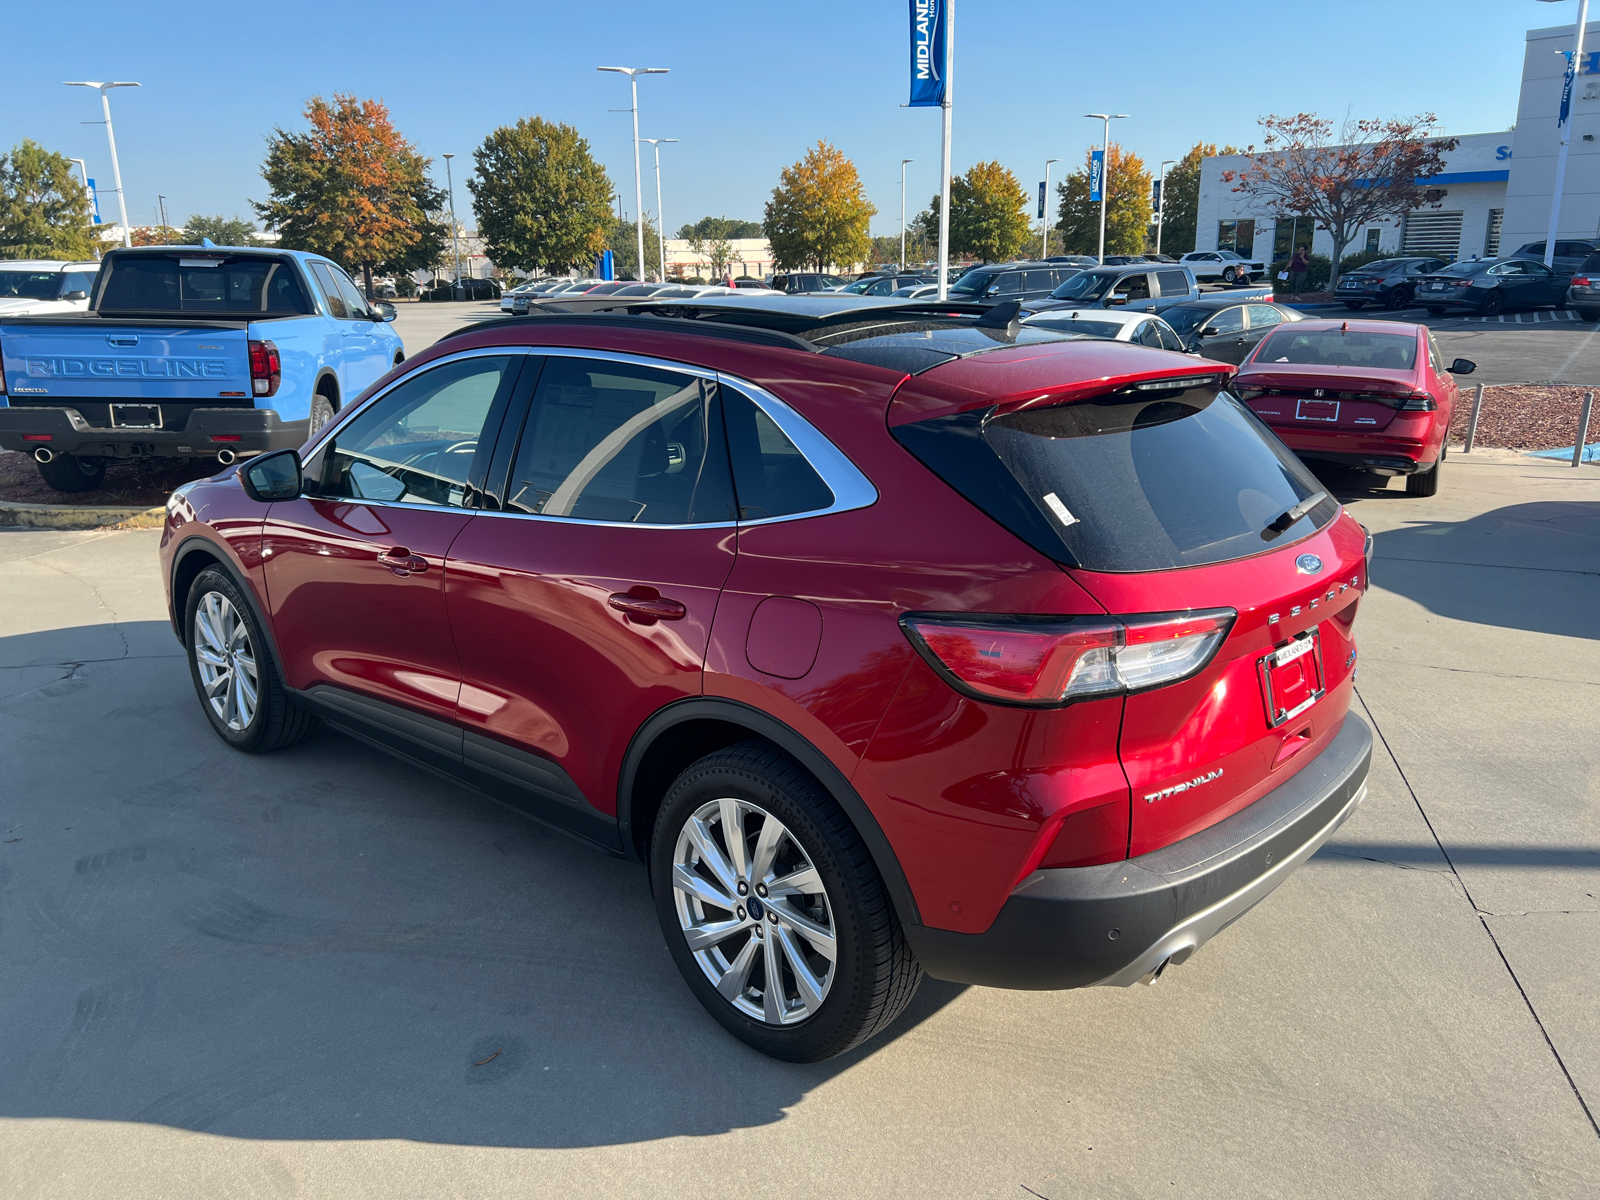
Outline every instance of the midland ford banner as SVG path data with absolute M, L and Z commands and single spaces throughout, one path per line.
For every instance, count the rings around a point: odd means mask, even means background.
M 943 106 L 948 59 L 946 9 L 945 0 L 909 0 L 911 39 L 911 83 L 909 107 Z
M 1099 202 L 1102 198 L 1102 193 L 1104 170 L 1104 150 L 1094 150 L 1091 155 L 1089 182 L 1090 192 L 1089 198 L 1091 202 Z

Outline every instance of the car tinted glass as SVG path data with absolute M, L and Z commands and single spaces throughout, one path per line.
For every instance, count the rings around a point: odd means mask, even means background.
M 780 428 L 752 399 L 735 389 L 722 387 L 720 391 L 740 520 L 756 520 L 822 510 L 834 504 L 834 493 Z
M 1589 256 L 1581 265 L 1579 269 L 1580 273 L 1587 274 L 1600 272 L 1600 252 Z
M 311 263 L 310 268 L 321 290 L 331 316 L 338 319 L 346 319 L 350 316 L 348 308 L 331 271 L 325 263 Z
M 1169 271 L 1157 271 L 1155 275 L 1160 291 L 1160 295 L 1164 297 L 1185 295 L 1191 290 L 1188 278 L 1183 271 Z
M 734 517 L 726 451 L 711 409 L 713 390 L 695 376 L 607 360 L 553 356 L 546 360 L 522 433 L 506 493 L 506 510 L 569 519 L 648 525 L 681 525 L 731 521 Z
M 108 275 L 97 307 L 100 312 L 122 312 L 303 313 L 311 311 L 291 265 L 274 259 L 195 257 L 188 266 L 180 256 L 139 254 L 111 258 L 103 269 Z
M 62 277 L 56 272 L 11 271 L 0 271 L 0 298 L 21 298 L 43 300 L 58 298 Z
M 1183 351 L 1184 347 L 1182 341 L 1170 327 L 1163 321 L 1151 322 L 1159 335 L 1161 348 L 1171 351 Z
M 1098 272 L 1082 272 L 1065 281 L 1051 293 L 1051 298 L 1062 299 L 1096 300 L 1103 296 L 1114 278 L 1112 275 Z
M 1142 272 L 1123 276 L 1117 280 L 1114 286 L 1113 294 L 1124 296 L 1130 301 L 1148 299 L 1151 295 L 1147 275 Z
M 1217 310 L 1208 306 L 1175 306 L 1163 310 L 1162 315 L 1171 327 L 1179 333 L 1186 335 L 1194 330 Z
M 361 291 L 343 271 L 335 269 L 333 273 L 336 284 L 352 317 L 366 317 L 369 313 L 369 308 Z
M 1121 322 L 1068 317 L 1064 316 L 1058 318 L 1048 314 L 1030 319 L 1025 323 L 1031 328 L 1043 328 L 1062 333 L 1073 334 L 1099 338 L 1115 339 L 1124 326 Z
M 1285 318 L 1277 308 L 1266 304 L 1247 305 L 1249 324 L 1252 329 L 1263 329 L 1283 323 Z
M 1279 329 L 1270 335 L 1254 359 L 1255 364 L 1278 363 L 1349 366 L 1399 370 L 1414 368 L 1418 342 L 1414 334 L 1393 334 L 1323 329 L 1306 331 L 1292 327 Z
M 1484 261 L 1474 262 L 1467 261 L 1449 264 L 1439 268 L 1432 273 L 1453 276 L 1472 276 L 1488 271 L 1490 264 Z
M 1023 279 L 1023 290 L 1029 292 L 1049 292 L 1056 284 L 1055 272 L 1047 269 L 1038 269 L 1025 272 Z
M 1327 498 L 1280 534 L 1262 533 L 1280 515 L 1321 489 L 1306 469 L 1234 396 L 1208 386 L 1167 392 L 1115 392 L 1085 400 L 1007 415 L 976 411 L 900 426 L 894 432 L 903 445 L 966 497 L 1023 540 L 1056 560 L 1100 571 L 1151 571 L 1242 558 L 1306 535 L 1330 522 L 1340 509 L 1337 501 Z
M 509 356 L 486 356 L 457 360 L 419 372 L 376 400 L 341 429 L 323 454 L 320 496 L 462 507 L 473 503 L 468 485 L 475 465 L 481 470 L 490 447 L 484 443 L 485 424 L 498 396 L 511 385 L 516 360 Z
M 1229 334 L 1241 332 L 1244 327 L 1244 310 L 1242 306 L 1234 306 L 1219 310 L 1206 324 L 1207 331 L 1212 334 Z
M 948 287 L 949 292 L 970 295 L 981 294 L 994 280 L 998 273 L 983 271 L 970 271 Z
M 65 276 L 65 280 L 62 286 L 63 294 L 76 291 L 91 292 L 94 278 L 94 273 L 76 272 L 68 272 Z

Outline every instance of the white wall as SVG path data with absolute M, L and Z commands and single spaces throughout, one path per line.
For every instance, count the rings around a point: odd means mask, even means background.
M 1557 124 L 1566 61 L 1558 51 L 1572 49 L 1574 41 L 1573 25 L 1528 31 L 1517 120 L 1516 153 L 1508 183 L 1503 245 L 1509 248 L 1545 238 L 1548 228 L 1559 138 Z M 1572 131 L 1558 236 L 1594 239 L 1600 232 L 1600 71 L 1600 61 L 1590 55 L 1600 48 L 1600 22 L 1590 22 L 1586 29 L 1586 54 L 1574 83 L 1570 123 Z M 1584 142 L 1586 133 L 1596 140 Z

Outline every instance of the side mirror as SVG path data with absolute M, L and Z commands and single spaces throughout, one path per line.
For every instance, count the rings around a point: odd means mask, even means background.
M 79 289 L 66 292 L 62 298 L 66 301 L 83 301 L 88 299 L 88 293 L 84 290 Z
M 285 449 L 260 456 L 246 462 L 239 471 L 239 478 L 247 494 L 259 503 L 291 499 L 299 496 L 303 489 L 301 460 L 296 449 Z
M 1119 306 L 1126 305 L 1128 298 L 1126 294 L 1122 293 L 1113 293 L 1109 299 L 1109 305 L 1114 306 Z
M 1207 338 L 1215 335 L 1218 331 L 1212 327 L 1206 326 L 1198 330 L 1196 336 L 1199 338 Z
M 1462 358 L 1458 358 L 1453 361 L 1448 369 L 1451 374 L 1459 374 L 1461 375 L 1470 374 L 1475 371 L 1476 365 L 1473 361 Z
M 397 311 L 394 305 L 384 300 L 373 301 L 373 308 L 381 319 L 386 322 L 391 322 L 397 319 Z

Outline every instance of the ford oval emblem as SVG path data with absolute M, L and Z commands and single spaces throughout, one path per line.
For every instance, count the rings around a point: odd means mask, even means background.
M 1296 560 L 1296 568 L 1301 573 L 1310 575 L 1318 573 L 1322 570 L 1323 564 L 1319 556 L 1312 554 L 1302 554 Z

